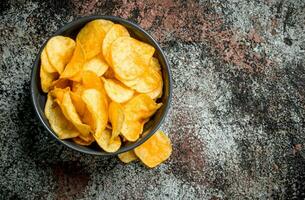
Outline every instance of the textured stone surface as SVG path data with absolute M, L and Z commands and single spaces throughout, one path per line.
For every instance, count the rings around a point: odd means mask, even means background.
M 280 199 L 305 198 L 305 135 L 304 131 L 305 121 L 305 2 L 301 0 L 222 1 L 218 0 L 188 1 L 118 1 L 74 0 L 49 1 L 3 0 L 0 5 L 0 123 L 1 127 L 0 144 L 0 199 L 110 199 L 115 197 L 120 199 Z M 151 33 L 161 44 L 170 62 L 174 83 L 172 108 L 162 128 L 173 141 L 174 151 L 170 159 L 156 169 L 148 170 L 139 163 L 124 165 L 119 162 L 117 158 L 88 156 L 73 151 L 54 141 L 39 123 L 34 114 L 30 99 L 29 86 L 31 67 L 39 48 L 48 37 L 63 25 L 79 17 L 93 14 L 117 15 L 136 22 Z

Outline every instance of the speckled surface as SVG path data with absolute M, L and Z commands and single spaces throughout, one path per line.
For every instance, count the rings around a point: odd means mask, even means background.
M 275 0 L 245 1 L 241 0 L 165 1 L 116 1 L 74 0 L 48 1 L 2 0 L 0 6 L 0 134 L 0 199 L 211 199 L 305 199 L 305 193 L 305 128 L 305 0 Z M 61 26 L 79 17 L 93 14 L 117 15 L 136 22 L 153 35 L 162 46 L 169 60 L 173 76 L 173 102 L 171 110 L 162 128 L 169 136 L 173 142 L 174 152 L 169 160 L 157 168 L 149 170 L 139 163 L 123 165 L 114 157 L 97 157 L 80 154 L 65 147 L 57 142 L 43 129 L 35 115 L 31 105 L 29 89 L 31 66 L 38 50 L 45 40 Z

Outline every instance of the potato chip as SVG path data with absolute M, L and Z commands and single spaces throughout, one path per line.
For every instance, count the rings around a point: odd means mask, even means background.
M 41 87 L 43 92 L 47 93 L 52 85 L 53 81 L 55 81 L 58 77 L 59 76 L 58 73 L 49 73 L 45 71 L 43 67 L 42 68 L 41 66 L 40 71 Z
M 132 142 L 137 140 L 142 133 L 143 131 L 144 123 L 142 122 L 136 121 L 132 121 L 125 118 L 121 131 L 121 133 L 127 140 Z
M 83 136 L 87 136 L 90 134 L 91 130 L 90 126 L 87 125 L 83 123 L 82 122 L 72 102 L 70 95 L 70 91 L 66 91 L 63 96 L 62 102 L 59 105 L 61 108 L 64 115 L 75 127 Z
M 68 88 L 63 88 L 65 89 L 59 88 L 54 88 L 53 90 L 48 93 L 55 99 L 55 103 L 56 101 L 59 105 L 60 103 L 61 105 L 65 92 L 67 92 L 71 90 Z
M 105 36 L 107 31 L 112 27 L 113 23 L 107 20 L 95 20 L 86 24 L 80 31 L 77 36 L 76 40 L 83 46 L 86 60 L 88 60 L 92 58 L 101 52 L 103 40 Z
M 64 78 L 60 78 L 56 80 L 52 83 L 51 89 L 52 87 L 52 89 L 55 88 L 60 88 L 65 89 L 63 88 L 70 87 L 72 84 L 73 83 L 69 80 Z
M 48 41 L 46 45 L 46 49 L 47 57 L 48 57 L 51 64 L 57 71 L 60 75 L 63 72 L 66 65 L 70 60 L 75 48 L 75 44 L 74 40 L 68 37 L 60 36 L 54 36 Z
M 83 67 L 83 66 L 85 63 L 85 54 L 83 49 L 80 43 L 77 42 L 76 45 L 75 50 L 72 57 L 70 61 L 65 68 L 62 74 L 61 73 L 61 78 L 64 78 L 79 82 L 80 81 L 80 77 L 79 74 L 81 74 Z
M 89 60 L 84 64 L 83 71 L 89 71 L 94 72 L 97 76 L 101 76 L 107 71 L 109 67 L 105 60 L 104 59 L 102 53 L 101 53 Z
M 162 105 L 161 103 L 158 104 L 147 95 L 145 94 L 140 94 L 134 97 L 124 105 L 124 110 L 125 118 L 129 120 L 139 120 L 148 118 L 154 114 Z
M 82 99 L 86 105 L 87 108 L 91 114 L 94 121 L 95 128 L 94 133 L 98 135 L 105 129 L 108 121 L 108 108 L 104 101 L 102 93 L 98 90 L 96 89 L 87 89 L 82 92 Z
M 135 154 L 133 150 L 132 150 L 125 152 L 118 155 L 118 157 L 121 161 L 125 163 L 129 163 L 133 161 L 137 160 L 137 156 Z
M 112 128 L 112 132 L 111 141 L 119 135 L 121 131 L 124 121 L 124 112 L 122 107 L 120 104 L 113 101 L 113 102 L 110 103 L 109 108 L 109 121 L 111 122 Z
M 94 137 L 97 143 L 104 151 L 109 152 L 115 152 L 120 148 L 121 144 L 121 140 L 119 136 L 114 138 L 114 139 L 111 143 L 111 131 L 107 129 L 104 130 L 100 132 L 94 134 Z
M 57 71 L 51 64 L 49 61 L 46 51 L 46 48 L 44 48 L 41 54 L 41 67 L 42 67 L 45 69 L 43 70 L 49 73 L 56 73 Z
M 169 158 L 172 152 L 172 146 L 170 140 L 163 132 L 159 130 L 157 132 L 141 145 L 135 148 L 134 151 L 137 157 L 147 166 L 151 168 L 155 167 Z
M 161 67 L 157 58 L 153 57 L 152 57 L 150 61 L 150 62 L 149 66 L 153 68 L 153 69 L 157 71 L 161 71 Z
M 81 98 L 82 97 L 78 94 L 74 92 L 71 92 L 70 95 L 72 102 L 76 110 L 76 111 L 80 117 L 81 118 L 83 117 L 86 111 L 86 105 Z
M 75 143 L 83 146 L 88 146 L 90 145 L 95 141 L 94 137 L 90 135 L 90 136 L 86 138 L 86 140 L 83 139 L 83 137 L 76 137 L 72 139 Z
M 109 53 L 110 47 L 113 41 L 117 39 L 119 37 L 125 36 L 129 36 L 128 30 L 123 26 L 119 24 L 116 24 L 111 27 L 111 28 L 107 33 L 104 38 L 102 48 L 102 52 L 106 61 L 110 64 L 111 64 L 111 61 Z
M 128 88 L 122 84 L 118 81 L 113 79 L 104 79 L 103 77 L 105 91 L 112 101 L 114 101 L 118 103 L 122 103 L 127 101 L 133 97 L 134 92 L 133 90 Z
M 143 75 L 138 78 L 136 84 L 130 87 L 136 90 L 137 92 L 142 93 L 146 93 L 150 92 L 159 87 L 160 87 L 162 80 L 162 78 L 159 72 L 149 67 L 150 68 L 147 68 Z
M 53 97 L 49 94 L 47 100 L 45 107 L 45 115 L 48 120 L 51 127 L 60 139 L 64 139 L 73 138 L 79 136 L 80 133 L 77 130 L 73 125 L 73 124 L 66 119 L 63 114 L 59 105 L 55 102 Z
M 112 44 L 110 50 L 111 62 L 113 69 L 117 75 L 121 78 L 125 80 L 132 80 L 142 75 L 149 63 L 152 56 L 153 56 L 155 49 L 148 44 L 139 41 L 133 38 L 129 37 L 118 37 Z

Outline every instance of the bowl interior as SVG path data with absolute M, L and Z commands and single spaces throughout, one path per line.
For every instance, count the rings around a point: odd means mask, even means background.
M 40 83 L 40 55 L 45 45 L 42 46 L 38 54 L 33 67 L 32 75 L 31 88 L 32 98 L 35 110 L 39 118 L 47 130 L 57 139 L 62 143 L 75 150 L 85 153 L 96 155 L 112 155 L 122 153 L 130 150 L 143 143 L 158 130 L 169 108 L 171 96 L 171 77 L 169 67 L 166 59 L 160 47 L 154 39 L 143 30 L 135 24 L 131 22 L 117 17 L 109 16 L 91 16 L 89 17 L 85 17 L 72 22 L 66 25 L 55 33 L 53 36 L 57 35 L 61 35 L 70 37 L 75 39 L 77 34 L 84 25 L 89 22 L 96 19 L 106 19 L 125 26 L 128 30 L 131 36 L 135 38 L 150 44 L 156 49 L 154 56 L 158 59 L 162 68 L 162 75 L 164 84 L 163 87 L 163 94 L 161 98 L 156 101 L 158 102 L 162 102 L 163 106 L 152 116 L 149 122 L 145 124 L 144 128 L 144 132 L 142 135 L 142 137 L 135 142 L 122 146 L 117 152 L 112 153 L 108 153 L 104 151 L 94 143 L 88 147 L 79 145 L 69 140 L 63 140 L 59 139 L 53 130 L 52 130 L 44 113 L 44 108 L 46 101 L 47 95 L 41 90 Z

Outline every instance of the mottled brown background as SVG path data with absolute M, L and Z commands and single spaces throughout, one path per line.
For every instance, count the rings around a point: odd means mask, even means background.
M 78 0 L 42 1 L 28 0 L 2 0 L 0 14 L 0 159 L 0 199 L 294 199 L 305 199 L 305 135 L 304 131 L 305 119 L 305 0 L 222 0 L 182 1 L 165 0 L 153 1 L 112 1 Z M 47 38 L 63 25 L 79 17 L 94 14 L 119 16 L 136 22 L 150 33 L 160 42 L 169 60 L 173 76 L 173 101 L 170 113 L 162 127 L 166 131 L 173 142 L 174 152 L 170 159 L 159 167 L 151 170 L 147 169 L 138 162 L 125 166 L 114 157 L 97 157 L 80 154 L 65 147 L 54 140 L 39 123 L 33 111 L 30 99 L 29 86 L 31 66 L 39 48 Z

